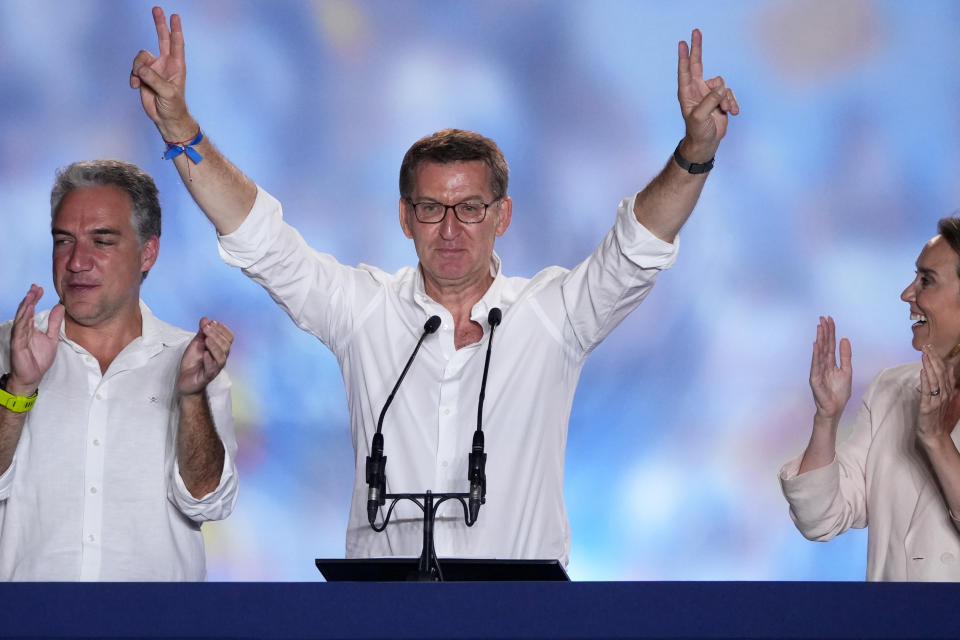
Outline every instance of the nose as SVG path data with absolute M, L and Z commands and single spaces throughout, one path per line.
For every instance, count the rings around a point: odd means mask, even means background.
M 462 229 L 462 224 L 456 216 L 454 210 L 454 206 L 449 205 L 445 205 L 445 209 L 444 216 L 438 224 L 441 237 L 445 239 L 452 239 L 457 237 Z
M 91 253 L 86 246 L 84 242 L 75 242 L 72 247 L 70 253 L 67 263 L 67 269 L 72 272 L 79 272 L 86 271 L 92 268 L 93 261 Z
M 916 298 L 916 285 L 917 281 L 915 277 L 902 292 L 900 297 L 902 301 L 909 303 L 915 302 Z

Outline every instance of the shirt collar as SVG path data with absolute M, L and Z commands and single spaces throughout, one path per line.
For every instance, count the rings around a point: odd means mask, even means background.
M 502 273 L 502 261 L 498 254 L 494 251 L 491 256 L 490 267 L 490 273 L 494 279 L 490 286 L 479 301 L 475 304 L 471 311 L 471 319 L 485 326 L 488 313 L 491 308 L 499 306 L 501 302 L 503 286 L 505 279 Z M 412 294 L 413 302 L 426 314 L 432 314 L 439 304 L 426 294 L 422 270 L 418 265 L 413 281 Z
M 139 304 L 142 319 L 141 330 L 141 335 L 133 341 L 142 340 L 143 346 L 154 346 L 158 348 L 174 346 L 178 342 L 176 333 L 171 327 L 160 322 L 141 298 Z M 65 332 L 66 322 L 62 322 L 58 336 L 60 340 L 75 349 L 81 347 L 68 338 Z M 46 329 L 48 320 L 49 310 L 45 310 L 43 314 L 43 325 L 42 329 Z

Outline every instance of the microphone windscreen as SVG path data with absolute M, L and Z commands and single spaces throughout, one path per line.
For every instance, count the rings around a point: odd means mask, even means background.
M 440 317 L 436 315 L 432 315 L 426 322 L 424 326 L 424 331 L 429 334 L 433 333 L 440 327 L 441 321 Z
M 496 307 L 491 308 L 488 314 L 488 322 L 490 326 L 498 326 L 500 323 L 502 318 L 502 314 L 500 309 Z

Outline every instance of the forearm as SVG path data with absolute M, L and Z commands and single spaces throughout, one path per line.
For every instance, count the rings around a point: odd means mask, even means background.
M 802 474 L 825 466 L 831 463 L 836 456 L 836 440 L 839 421 L 839 417 L 824 417 L 817 414 L 815 416 L 810 440 L 804 453 L 799 467 L 798 474 Z
M 9 468 L 20 439 L 23 427 L 26 420 L 27 413 L 14 412 L 4 407 L 0 407 L 0 474 L 5 473 Z M 28 396 L 32 395 L 36 389 L 34 385 L 25 385 L 18 381 L 14 375 L 8 379 L 6 391 L 13 395 Z
M 960 515 L 960 453 L 949 434 L 945 434 L 930 438 L 919 438 L 919 442 L 926 453 L 933 468 L 943 496 L 951 513 L 955 518 Z
M 26 416 L 26 413 L 16 413 L 5 408 L 0 408 L 0 474 L 4 473 L 9 469 L 21 435 Z
M 194 497 L 199 499 L 215 490 L 219 484 L 223 470 L 224 454 L 223 444 L 216 430 L 205 391 L 195 394 L 183 394 L 180 398 L 179 421 L 177 440 L 177 455 L 181 476 L 187 488 Z
M 182 180 L 196 203 L 214 225 L 221 235 L 229 234 L 239 227 L 251 209 L 256 198 L 256 185 L 223 155 L 211 142 L 205 131 L 203 140 L 194 147 L 203 159 L 196 164 L 184 153 L 172 159 Z M 164 140 L 174 142 L 190 141 L 196 136 L 199 126 L 191 116 L 179 123 L 166 125 L 160 131 Z
M 698 200 L 706 180 L 707 173 L 692 174 L 679 166 L 671 156 L 664 168 L 637 196 L 634 207 L 634 213 L 638 221 L 659 239 L 672 243 L 692 212 Z M 711 158 L 697 158 L 691 152 L 687 152 L 681 143 L 680 153 L 691 162 L 706 162 Z

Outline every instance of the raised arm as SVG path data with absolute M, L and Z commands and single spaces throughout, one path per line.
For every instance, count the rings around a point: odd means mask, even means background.
M 193 147 L 202 159 L 198 162 L 191 160 L 187 152 L 172 158 L 183 181 L 195 201 L 222 235 L 230 233 L 240 226 L 252 207 L 256 196 L 256 186 L 214 147 L 209 138 L 189 112 L 185 98 L 186 74 L 183 31 L 180 16 L 172 13 L 168 27 L 162 7 L 153 7 L 153 16 L 157 31 L 159 55 L 155 56 L 147 50 L 141 50 L 135 57 L 130 77 L 130 87 L 139 90 L 144 111 L 156 125 L 165 143 L 178 143 L 182 145 L 193 141 L 202 130 L 203 139 Z
M 810 373 L 810 384 L 816 407 L 811 438 L 802 458 L 798 473 L 803 473 L 831 464 L 836 454 L 836 442 L 838 426 L 845 407 L 851 395 L 852 375 L 852 351 L 849 339 L 843 338 L 839 344 L 840 365 L 837 367 L 836 350 L 836 334 L 834 320 L 829 316 L 825 318 L 821 316 L 813 349 Z
M 676 151 L 682 161 L 694 165 L 691 169 L 697 172 L 698 166 L 712 162 L 721 140 L 727 132 L 728 116 L 739 114 L 739 106 L 732 90 L 726 87 L 723 78 L 719 76 L 704 81 L 702 58 L 702 34 L 696 28 L 692 33 L 690 47 L 684 40 L 678 43 L 678 96 L 686 131 Z M 706 180 L 707 172 L 693 173 L 680 165 L 678 160 L 671 158 L 664 169 L 638 196 L 635 202 L 634 213 L 640 223 L 661 240 L 672 242 L 692 212 Z

